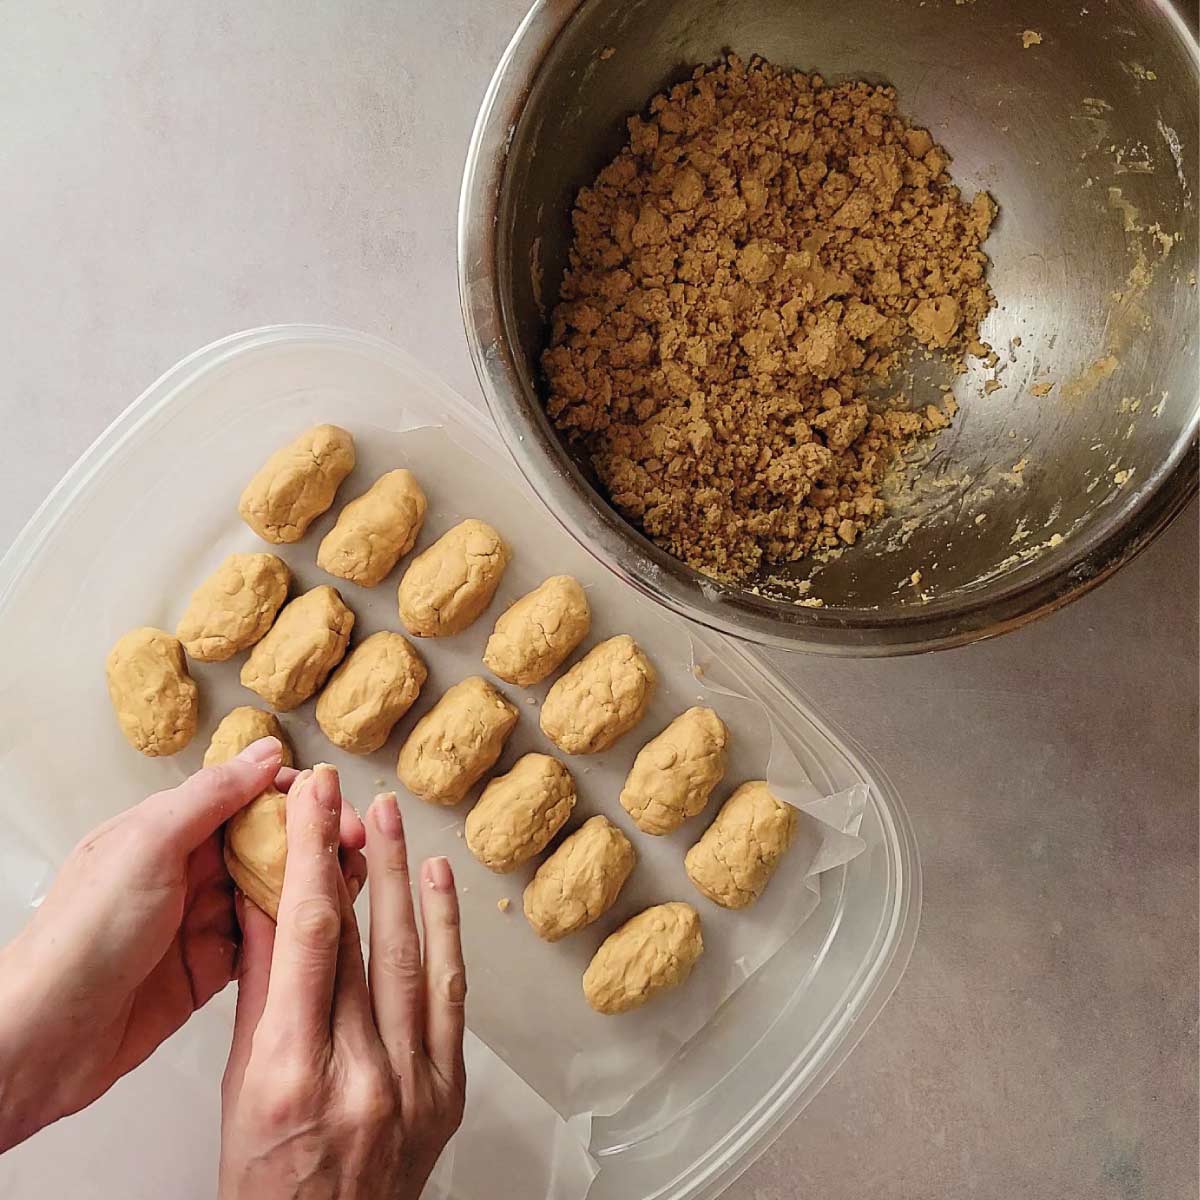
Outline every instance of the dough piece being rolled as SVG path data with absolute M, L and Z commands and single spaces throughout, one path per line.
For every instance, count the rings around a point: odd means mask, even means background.
M 226 823 L 224 843 L 224 859 L 230 874 L 238 888 L 260 909 L 277 920 L 287 854 L 286 823 L 286 795 L 270 787 Z
M 397 775 L 409 791 L 427 802 L 448 806 L 459 803 L 473 786 L 497 761 L 518 719 L 517 708 L 482 677 L 472 676 L 449 688 L 431 710 L 416 723 L 400 751 L 397 767 Z
M 797 820 L 797 809 L 775 798 L 765 781 L 751 781 L 740 786 L 725 803 L 710 826 L 685 856 L 685 870 L 692 883 L 709 899 L 725 908 L 736 909 L 744 908 L 758 900 L 792 842 Z
M 590 606 L 584 589 L 571 575 L 552 576 L 511 605 L 498 619 L 484 653 L 484 664 L 499 678 L 515 685 L 529 687 L 543 680 L 558 668 L 587 635 L 591 624 Z
M 261 738 L 272 736 L 278 738 L 282 745 L 281 764 L 289 767 L 294 765 L 294 754 L 280 723 L 274 714 L 249 706 L 239 706 L 226 715 L 219 724 L 214 732 L 203 761 L 205 767 L 216 765 L 233 759 L 245 748 Z
M 597 1012 L 608 1015 L 623 1013 L 639 1008 L 658 995 L 685 982 L 703 951 L 703 943 L 699 914 L 691 905 L 681 902 L 671 902 L 649 908 L 633 917 L 607 938 L 597 951 L 583 977 L 583 988 L 586 999 Z
M 411 550 L 420 532 L 427 510 L 426 497 L 414 475 L 404 468 L 385 473 L 363 494 L 345 505 L 334 527 L 321 541 L 317 558 L 318 565 L 328 573 L 366 587 L 376 586 L 389 574 L 401 557 Z
M 539 868 L 524 892 L 523 905 L 525 916 L 539 937 L 554 942 L 592 923 L 612 907 L 636 863 L 636 852 L 625 833 L 601 814 L 591 818 L 565 840 Z
M 413 560 L 404 574 L 398 589 L 399 616 L 409 633 L 421 637 L 439 637 L 453 635 L 467 628 L 490 604 L 511 557 L 510 549 L 496 530 L 484 522 L 469 518 L 451 529 Z
M 591 754 L 605 750 L 640 721 L 648 706 L 656 683 L 656 675 L 649 661 L 632 637 L 619 635 L 596 645 L 552 686 L 542 706 L 540 722 L 542 730 L 551 741 L 567 754 Z
M 728 729 L 713 709 L 705 707 L 693 707 L 680 715 L 638 753 L 620 795 L 620 802 L 643 832 L 653 835 L 669 834 L 704 809 L 714 788 L 725 772 Z

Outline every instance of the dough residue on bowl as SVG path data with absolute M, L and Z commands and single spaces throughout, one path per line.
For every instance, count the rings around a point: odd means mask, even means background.
M 889 465 L 908 441 L 949 424 L 953 411 L 932 405 L 913 410 L 888 382 L 905 355 L 915 350 L 961 363 L 966 354 L 987 355 L 977 329 L 994 303 L 982 247 L 997 210 L 987 192 L 965 201 L 947 173 L 949 157 L 930 134 L 899 117 L 893 88 L 856 81 L 829 86 L 821 78 L 731 56 L 650 101 L 648 116 L 629 119 L 629 143 L 577 198 L 570 256 L 543 361 L 551 420 L 587 455 L 615 505 L 665 549 L 711 577 L 739 580 L 817 551 L 845 547 L 885 512 L 879 488 Z

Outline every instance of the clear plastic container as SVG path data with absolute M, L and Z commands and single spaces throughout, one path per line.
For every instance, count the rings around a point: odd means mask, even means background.
M 824 874 L 819 908 L 778 953 L 732 996 L 663 1074 L 611 1116 L 592 1120 L 590 1149 L 600 1166 L 589 1200 L 697 1199 L 717 1196 L 794 1119 L 839 1066 L 885 1004 L 907 965 L 919 920 L 921 885 L 917 852 L 901 800 L 887 779 L 850 738 L 826 724 L 813 705 L 783 681 L 759 653 L 722 636 L 697 629 L 691 633 L 698 652 L 738 689 L 762 702 L 815 784 L 829 794 L 864 782 L 871 793 L 859 833 L 868 849 L 848 864 Z M 223 405 L 278 405 L 284 397 L 327 398 L 333 414 L 338 396 L 354 395 L 394 418 L 395 428 L 437 424 L 468 435 L 500 477 L 520 478 L 482 415 L 396 348 L 366 335 L 323 327 L 281 326 L 235 335 L 197 352 L 172 369 L 112 424 L 59 484 L 0 563 L 0 635 L 7 642 L 46 622 L 70 622 L 77 606 L 118 604 L 108 591 L 128 596 L 140 586 L 137 578 L 106 578 L 96 521 L 116 540 L 138 536 L 121 517 L 147 501 L 142 457 L 170 445 L 219 446 Z M 16 829 L 16 840 L 50 857 L 78 816 L 62 801 L 29 810 Z M 0 700 L 11 718 L 19 712 L 21 696 L 37 695 L 38 682 L 15 671 L 0 686 Z M 0 744 L 0 776 L 6 787 L 32 800 L 39 796 L 39 780 L 10 769 Z M 163 503 L 187 506 L 190 482 L 180 481 L 178 499 L 161 465 L 155 476 Z M 130 755 L 130 781 L 152 781 L 151 765 Z M 79 664 L 81 687 L 98 687 L 94 664 Z M 42 665 L 50 672 L 60 669 L 50 648 Z M 629 606 L 651 603 L 629 588 Z M 88 545 L 86 572 L 79 569 L 83 546 Z M 144 619 L 161 623 L 164 617 L 151 610 Z

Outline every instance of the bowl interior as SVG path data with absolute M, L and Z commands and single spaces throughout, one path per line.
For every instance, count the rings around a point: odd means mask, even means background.
M 1084 5 L 958 3 L 909 0 L 587 0 L 562 29 L 539 66 L 512 133 L 500 194 L 496 239 L 499 321 L 521 383 L 516 403 L 542 453 L 561 458 L 558 486 L 587 492 L 593 479 L 585 461 L 570 468 L 540 409 L 540 355 L 566 261 L 574 196 L 625 142 L 625 120 L 660 90 L 729 50 L 837 78 L 858 77 L 895 84 L 903 113 L 931 130 L 953 157 L 951 173 L 966 195 L 986 188 L 1001 207 L 987 249 L 998 304 L 982 331 L 1000 355 L 999 389 L 985 394 L 986 371 L 978 361 L 953 386 L 961 410 L 951 426 L 921 448 L 922 467 L 894 490 L 890 515 L 853 549 L 824 563 L 805 560 L 788 570 L 793 585 L 808 579 L 825 609 L 796 611 L 794 587 L 775 595 L 714 586 L 627 532 L 634 575 L 665 571 L 707 600 L 722 597 L 784 621 L 809 618 L 867 626 L 917 613 L 961 612 L 1060 573 L 1135 521 L 1173 474 L 1177 488 L 1197 425 L 1197 111 L 1194 39 L 1170 5 L 1140 0 Z M 917 405 L 935 401 L 948 375 L 934 368 L 919 372 L 909 392 Z M 1053 380 L 1049 396 L 1034 395 L 1033 383 Z M 1024 48 L 1024 30 L 1039 32 L 1042 43 Z

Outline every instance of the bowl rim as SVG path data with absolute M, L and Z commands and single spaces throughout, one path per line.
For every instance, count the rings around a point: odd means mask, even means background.
M 558 520 L 599 562 L 639 591 L 683 617 L 720 632 L 768 646 L 840 656 L 889 656 L 960 646 L 1010 632 L 1085 595 L 1145 549 L 1195 497 L 1200 486 L 1200 405 L 1192 411 L 1190 437 L 1181 437 L 1158 471 L 1144 481 L 1122 523 L 1068 540 L 1060 555 L 1047 555 L 992 592 L 975 598 L 948 597 L 898 612 L 802 606 L 765 597 L 700 575 L 651 541 L 612 507 L 585 477 L 552 430 L 539 399 L 514 354 L 503 254 L 507 234 L 503 209 L 509 148 L 546 58 L 560 35 L 589 0 L 535 0 L 501 57 L 482 100 L 469 143 L 460 190 L 457 233 L 459 297 L 467 340 L 485 401 L 504 442 L 533 491 Z M 1169 20 L 1197 66 L 1200 50 L 1175 6 L 1168 4 Z

